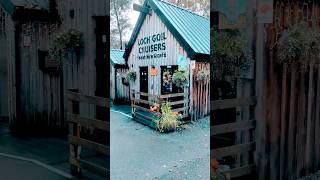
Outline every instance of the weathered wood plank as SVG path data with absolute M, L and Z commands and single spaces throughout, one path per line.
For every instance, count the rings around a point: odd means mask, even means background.
M 231 146 L 220 148 L 212 150 L 211 149 L 211 153 L 212 157 L 217 158 L 224 157 L 229 155 L 233 155 L 244 152 L 247 152 L 255 149 L 255 142 L 251 142 L 249 143 L 243 144 L 239 144 Z
M 232 99 L 218 100 L 211 102 L 210 106 L 211 110 L 215 110 L 231 108 L 242 106 L 244 106 L 255 105 L 257 101 L 256 102 L 256 97 L 252 96 L 253 97 L 246 98 Z
M 91 141 L 81 138 L 70 135 L 69 136 L 69 143 L 72 144 L 82 146 L 80 147 L 91 149 L 106 155 L 110 155 L 110 147 Z
M 161 98 L 163 99 L 176 97 L 188 95 L 187 93 L 176 93 L 174 94 L 160 95 L 160 99 Z
M 141 110 L 149 112 L 153 114 L 156 114 L 154 112 L 149 109 L 143 107 L 133 104 L 131 104 L 131 107 Z
M 70 113 L 66 116 L 68 116 L 68 121 L 71 122 L 75 123 L 87 128 L 91 127 L 103 130 L 105 131 L 109 131 L 110 127 L 110 123 L 108 122 L 96 119 L 86 118 L 80 116 L 75 114 L 70 114 Z
M 236 168 L 226 171 L 225 170 L 226 175 L 230 178 L 234 178 L 239 177 L 253 173 L 254 171 L 255 166 L 253 165 L 248 165 L 246 166 L 241 167 L 237 168 Z
M 99 106 L 106 107 L 110 107 L 110 104 L 107 98 L 98 97 L 94 96 L 83 95 L 78 93 L 70 92 L 68 94 L 68 99 L 74 101 L 79 101 L 84 103 L 93 104 Z
M 236 131 L 240 129 L 241 130 L 245 130 L 252 129 L 256 127 L 256 120 L 251 120 L 249 121 L 243 121 L 232 123 L 224 124 L 220 125 L 212 126 L 210 132 L 211 136 L 214 135 L 221 134 L 225 133 L 232 132 Z
M 132 98 L 132 101 L 134 101 L 138 103 L 142 103 L 150 105 L 157 106 L 158 106 L 159 108 L 160 104 L 153 102 L 140 99 Z
M 110 173 L 110 170 L 104 167 L 100 166 L 97 165 L 88 161 L 79 159 L 77 159 L 75 160 L 79 162 L 78 163 L 82 168 L 90 170 L 95 172 L 103 176 L 108 177 L 109 177 Z

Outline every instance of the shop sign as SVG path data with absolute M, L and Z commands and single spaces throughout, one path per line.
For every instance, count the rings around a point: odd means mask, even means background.
M 156 76 L 157 74 L 157 69 L 154 67 L 152 67 L 150 72 L 151 76 Z
M 166 42 L 167 36 L 165 32 L 161 32 L 163 33 L 159 33 L 149 36 L 148 36 L 138 39 L 138 59 L 141 60 L 150 59 L 161 58 L 165 58 L 166 56 Z
M 273 0 L 260 0 L 258 3 L 258 23 L 272 23 L 273 21 Z

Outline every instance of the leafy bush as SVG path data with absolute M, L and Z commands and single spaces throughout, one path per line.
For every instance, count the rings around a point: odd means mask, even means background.
M 205 81 L 209 80 L 210 75 L 210 71 L 206 69 L 200 69 L 202 70 L 198 71 L 197 76 L 197 80 L 200 81 Z
M 176 130 L 176 129 L 178 125 L 177 117 L 173 114 L 169 105 L 168 102 L 166 102 L 162 104 L 161 109 L 161 116 L 159 120 L 158 122 L 157 120 L 157 126 L 159 131 L 162 132 L 168 132 Z
M 176 70 L 173 75 L 172 78 L 173 83 L 178 87 L 181 87 L 179 88 L 186 86 L 188 84 L 188 80 L 186 72 L 182 70 Z
M 130 71 L 127 71 L 125 78 L 125 80 L 129 81 L 127 82 L 134 81 L 136 78 L 136 72 L 132 70 L 128 70 Z

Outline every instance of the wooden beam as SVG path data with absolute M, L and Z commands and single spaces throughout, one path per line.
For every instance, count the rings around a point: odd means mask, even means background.
M 241 167 L 237 168 L 236 168 L 226 171 L 225 170 L 225 174 L 229 175 L 230 178 L 234 178 L 243 176 L 249 174 L 253 173 L 254 171 L 255 166 L 253 165 L 248 165 L 246 166 Z
M 81 138 L 70 135 L 69 136 L 69 143 L 72 144 L 82 146 L 80 147 L 85 148 L 97 151 L 98 152 L 106 155 L 110 155 L 110 148 L 108 146 L 91 141 Z
M 98 97 L 94 96 L 82 95 L 78 93 L 70 92 L 68 94 L 68 99 L 72 101 L 77 101 L 81 103 L 85 103 L 92 104 L 99 106 L 106 107 L 110 107 L 110 103 L 107 98 Z
M 151 11 L 149 7 L 141 5 L 135 4 L 134 2 L 133 6 L 133 10 L 137 11 L 142 13 L 151 15 Z
M 256 124 L 256 122 L 255 120 L 251 120 L 249 121 L 240 121 L 240 122 L 224 124 L 220 125 L 212 126 L 210 132 L 211 132 L 211 136 L 214 135 L 221 134 L 225 133 L 232 132 L 239 130 L 246 130 L 255 128 Z
M 104 121 L 96 119 L 87 118 L 81 117 L 78 115 L 69 113 L 67 114 L 68 118 L 68 121 L 71 122 L 76 123 L 82 126 L 87 128 L 92 127 L 103 130 L 108 131 L 110 126 L 109 122 Z
M 212 150 L 211 149 L 211 154 L 213 158 L 218 158 L 227 156 L 231 155 L 235 155 L 243 152 L 247 152 L 255 149 L 255 142 L 251 142 L 249 143 L 243 144 L 239 144 L 231 146 L 220 148 Z
M 233 108 L 243 106 L 255 105 L 257 101 L 256 102 L 256 97 L 252 96 L 253 97 L 244 98 L 232 99 L 218 100 L 211 102 L 211 106 L 210 104 L 211 110 L 215 110 L 224 109 Z

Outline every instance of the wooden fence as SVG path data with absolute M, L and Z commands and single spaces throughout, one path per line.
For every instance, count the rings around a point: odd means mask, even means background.
M 320 113 L 320 105 L 319 101 L 320 95 L 320 68 L 312 63 L 307 63 L 309 58 L 304 59 L 306 63 L 304 70 L 300 69 L 301 65 L 295 64 L 290 65 L 277 63 L 276 46 L 283 31 L 302 21 L 306 22 L 310 25 L 317 24 L 319 28 L 320 10 L 319 4 L 311 2 L 309 3 L 298 3 L 293 1 L 289 3 L 276 3 L 274 7 L 274 18 L 273 23 L 266 26 L 266 51 L 265 55 L 266 59 L 266 76 L 263 89 L 266 91 L 264 106 L 266 117 L 266 121 L 261 123 L 265 133 L 261 133 L 263 136 L 262 152 L 260 158 L 264 159 L 261 163 L 256 165 L 261 167 L 260 175 L 266 179 L 295 179 L 313 172 L 320 168 L 320 144 L 317 140 L 320 135 L 320 125 L 319 121 Z M 317 23 L 313 23 L 316 19 Z
M 110 156 L 110 147 L 105 144 L 102 144 L 86 138 L 81 137 L 81 129 L 87 129 L 92 128 L 95 130 L 101 130 L 109 133 L 109 122 L 97 119 L 88 118 L 81 115 L 78 108 L 80 102 L 81 103 L 92 104 L 98 106 L 105 107 L 107 112 L 108 103 L 107 99 L 98 97 L 83 95 L 77 93 L 69 92 L 68 95 L 68 99 L 69 101 L 68 106 L 69 114 L 68 112 L 69 133 L 70 153 L 70 157 L 71 173 L 77 175 L 81 173 L 81 168 L 93 170 L 98 173 L 107 177 L 109 174 L 109 169 L 106 168 L 80 158 L 81 148 L 92 150 L 103 155 Z M 108 137 L 104 137 L 102 138 L 108 139 Z
M 158 115 L 160 112 L 162 103 L 166 101 L 167 101 L 171 108 L 172 112 L 177 112 L 181 114 L 182 116 L 182 120 L 183 118 L 187 118 L 190 116 L 189 111 L 189 104 L 188 93 L 179 93 L 163 95 L 155 95 L 142 92 L 134 91 L 136 90 L 131 90 L 132 97 L 131 100 L 132 113 L 133 117 L 137 115 L 138 115 L 152 122 L 154 122 L 158 121 Z M 177 97 L 183 97 L 183 99 L 181 100 L 173 101 L 168 99 L 171 98 L 175 98 Z M 153 106 L 154 106 L 158 107 L 158 111 L 153 111 L 148 107 Z M 141 96 L 144 96 L 148 98 L 148 100 L 145 100 L 141 99 Z M 151 125 L 147 122 L 141 122 L 147 125 Z M 155 124 L 150 126 L 156 128 Z M 148 114 L 145 114 L 146 111 Z M 150 115 L 151 112 L 151 116 L 147 116 Z
M 210 64 L 208 63 L 198 63 L 197 61 L 195 69 L 192 70 L 193 77 L 192 78 L 192 97 L 191 115 L 191 119 L 196 120 L 204 117 L 205 116 L 209 115 L 210 111 L 210 81 L 198 81 L 197 78 L 197 73 L 202 69 L 206 69 L 210 70 Z
M 256 120 L 248 118 L 249 119 L 242 119 L 238 121 L 230 123 L 211 126 L 211 139 L 219 138 L 219 136 L 228 133 L 235 133 L 238 139 L 235 144 L 217 148 L 211 150 L 211 158 L 222 160 L 228 157 L 234 159 L 234 163 L 230 164 L 224 164 L 229 166 L 230 170 L 225 171 L 226 175 L 230 178 L 234 178 L 252 174 L 255 168 L 253 158 L 254 153 L 255 149 L 255 140 L 254 135 Z M 247 97 L 249 98 L 230 99 L 220 100 L 216 100 L 211 103 L 211 110 L 215 111 L 225 109 L 254 106 L 256 103 L 256 97 Z

